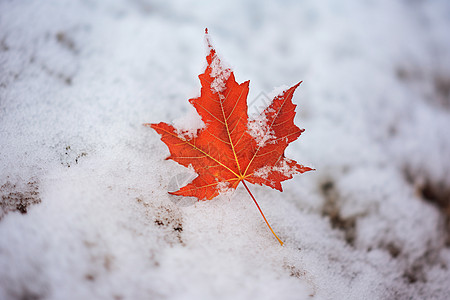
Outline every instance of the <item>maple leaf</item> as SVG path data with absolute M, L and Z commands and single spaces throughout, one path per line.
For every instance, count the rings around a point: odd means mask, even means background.
M 171 155 L 165 159 L 171 159 L 186 167 L 192 166 L 198 175 L 190 183 L 176 191 L 170 193 L 174 195 L 196 197 L 200 200 L 209 200 L 220 194 L 223 190 L 234 189 L 242 182 L 244 186 L 257 206 L 267 225 L 279 242 L 283 244 L 269 224 L 257 202 L 245 182 L 263 185 L 282 191 L 281 182 L 291 178 L 297 173 L 303 173 L 312 169 L 285 157 L 284 152 L 289 143 L 297 139 L 304 130 L 294 124 L 295 106 L 292 102 L 292 95 L 301 82 L 282 92 L 272 100 L 271 104 L 255 118 L 249 119 L 247 111 L 247 97 L 249 90 L 249 81 L 239 84 L 235 80 L 233 72 L 222 63 L 211 43 L 206 28 L 205 33 L 209 53 L 206 58 L 207 66 L 203 74 L 199 75 L 201 86 L 201 96 L 189 100 L 200 116 L 205 126 L 198 128 L 194 134 L 185 131 L 181 131 L 173 126 L 162 122 L 157 124 L 143 124 L 152 128 L 161 135 L 161 139 L 169 148 Z

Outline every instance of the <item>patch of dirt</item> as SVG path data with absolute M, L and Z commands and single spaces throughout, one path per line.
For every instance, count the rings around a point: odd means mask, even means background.
M 402 252 L 402 251 L 401 247 L 397 246 L 395 243 L 391 242 L 386 245 L 387 246 L 381 247 L 384 248 L 388 251 L 392 258 L 397 258 Z
M 64 154 L 60 157 L 61 164 L 70 168 L 72 164 L 78 164 L 81 158 L 85 157 L 89 154 L 86 151 L 80 150 L 77 151 L 72 149 L 70 145 L 69 145 L 65 147 Z
M 414 284 L 418 282 L 425 283 L 426 283 L 426 275 L 423 269 L 423 266 L 419 264 L 414 264 L 406 270 L 405 271 L 402 276 L 405 281 L 409 284 Z
M 450 110 L 450 75 L 438 74 L 436 74 L 433 78 L 434 88 L 436 93 L 438 97 L 439 104 L 449 110 Z
M 450 74 L 437 70 L 425 71 L 418 67 L 411 66 L 407 67 L 403 66 L 398 66 L 395 70 L 396 75 L 399 80 L 405 84 L 410 85 L 412 89 L 417 91 L 427 102 L 433 105 L 450 111 Z
M 15 299 L 22 300 L 38 300 L 46 298 L 46 296 L 45 294 L 41 294 L 24 289 L 20 295 L 16 295 L 17 298 Z
M 447 247 L 450 247 L 450 187 L 442 181 L 436 182 L 430 179 L 423 176 L 422 174 L 418 174 L 406 168 L 405 172 L 405 177 L 408 182 L 413 185 L 416 191 L 417 195 L 427 202 L 433 205 L 438 208 L 442 215 L 444 231 L 447 235 L 445 243 Z
M 36 180 L 31 180 L 25 184 L 17 183 L 13 183 L 10 181 L 6 181 L 0 188 L 1 201 L 0 202 L 0 221 L 8 212 L 17 211 L 22 214 L 26 214 L 30 205 L 36 204 L 41 202 L 39 195 L 39 186 Z
M 6 52 L 10 50 L 10 48 L 6 42 L 5 40 L 7 39 L 4 37 L 0 40 L 0 52 Z
M 164 240 L 171 245 L 178 244 L 184 245 L 183 238 L 182 240 L 183 226 L 182 217 L 178 211 L 170 205 L 165 206 L 158 206 L 153 208 L 153 212 L 150 216 L 152 217 L 154 225 L 165 232 Z M 136 198 L 136 201 L 144 206 L 144 207 L 149 208 L 150 204 L 144 201 L 140 198 Z
M 72 84 L 73 77 L 72 75 L 68 75 L 61 72 L 56 71 L 44 64 L 42 64 L 41 66 L 42 72 L 43 70 L 46 74 L 59 80 L 63 83 L 68 86 L 71 86 Z
M 73 39 L 65 32 L 61 31 L 57 33 L 56 33 L 55 37 L 57 41 L 62 47 L 66 49 L 70 52 L 74 54 L 78 54 L 78 50 Z
M 324 205 L 322 209 L 322 215 L 328 217 L 331 225 L 333 229 L 339 230 L 343 232 L 346 243 L 350 245 L 350 246 L 354 246 L 356 235 L 356 217 L 346 218 L 342 217 L 338 203 L 339 201 L 339 193 L 333 181 L 331 180 L 327 180 L 320 185 L 320 190 L 325 199 Z
M 446 270 L 449 266 L 447 261 L 444 261 L 440 255 L 442 248 L 446 247 L 450 247 L 450 186 L 446 185 L 443 181 L 436 181 L 432 180 L 423 174 L 418 172 L 415 172 L 407 168 L 404 171 L 406 181 L 410 183 L 414 188 L 418 197 L 429 203 L 437 208 L 441 214 L 441 228 L 437 228 L 440 232 L 444 233 L 444 239 L 433 244 L 429 241 L 426 252 L 420 257 L 413 262 L 408 264 L 402 276 L 406 283 L 411 284 L 426 284 L 427 280 L 427 272 L 430 268 L 430 266 L 439 267 Z
M 315 296 L 317 292 L 317 288 L 314 282 L 311 278 L 311 276 L 306 272 L 308 271 L 303 270 L 296 266 L 295 265 L 285 264 L 283 268 L 288 271 L 291 277 L 294 277 L 302 280 L 307 282 L 311 289 L 311 291 L 309 295 L 311 298 Z
M 428 250 L 424 254 L 416 259 L 406 267 L 404 272 L 402 276 L 406 283 L 411 284 L 421 283 L 425 284 L 428 280 L 427 275 L 427 271 L 432 267 L 437 267 L 443 269 L 447 269 L 448 262 L 444 260 L 441 256 L 439 247 L 432 246 L 434 245 L 428 244 Z
M 98 237 L 83 240 L 84 245 L 88 250 L 89 254 L 89 262 L 90 260 L 89 268 L 84 275 L 84 279 L 89 282 L 95 282 L 103 274 L 111 272 L 114 268 L 115 262 L 115 257 L 111 253 L 107 244 L 102 240 L 101 236 L 96 236 Z

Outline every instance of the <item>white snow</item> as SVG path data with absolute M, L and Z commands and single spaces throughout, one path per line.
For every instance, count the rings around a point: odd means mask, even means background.
M 219 182 L 217 185 L 216 189 L 217 189 L 222 197 L 223 198 L 231 198 L 231 197 L 234 193 L 235 189 L 232 188 L 229 182 Z
M 269 140 L 269 143 L 274 141 L 275 137 L 273 129 L 269 127 L 268 121 L 265 113 L 263 113 L 254 118 L 249 120 L 248 125 L 248 133 L 254 138 L 256 142 L 258 147 L 263 147 Z
M 267 94 L 267 95 L 269 99 L 273 99 L 278 96 L 282 95 L 285 91 L 289 89 L 289 86 L 282 84 L 284 85 L 282 85 L 278 87 L 273 88 L 271 92 Z
M 200 116 L 192 106 L 189 106 L 186 113 L 182 117 L 177 118 L 172 122 L 174 127 L 177 131 L 177 133 L 180 137 L 184 138 L 188 137 L 189 138 L 196 137 L 198 130 L 205 128 L 205 125 Z
M 291 160 L 287 158 L 285 158 L 281 160 L 274 166 L 265 166 L 261 168 L 260 168 L 254 172 L 254 176 L 260 177 L 264 179 L 267 179 L 272 172 L 278 172 L 287 177 L 291 176 L 297 173 L 296 170 L 288 165 L 288 162 L 291 162 Z
M 273 113 L 276 111 L 272 108 L 269 108 L 273 101 L 275 97 L 280 96 L 290 87 L 283 85 L 282 86 L 275 88 L 268 94 L 262 93 L 261 99 L 268 102 L 266 103 L 261 103 L 260 99 L 256 99 L 255 103 L 252 103 L 248 106 L 254 106 L 248 109 L 253 112 L 249 114 L 248 130 L 249 134 L 255 139 L 258 147 L 263 147 L 267 142 L 272 143 L 277 143 L 275 133 L 269 126 L 267 118 L 267 113 Z
M 423 1 L 236 1 L 112 1 L 47 1 L 0 1 L 0 299 L 424 299 L 447 299 L 450 292 L 450 251 L 448 215 L 450 188 L 450 87 L 450 3 L 445 0 Z M 205 68 L 204 27 L 208 28 L 219 56 L 231 64 L 238 83 L 251 79 L 249 102 L 280 85 L 291 86 L 303 79 L 292 100 L 297 104 L 296 124 L 307 131 L 286 149 L 286 156 L 315 169 L 283 183 L 283 194 L 267 187 L 249 186 L 267 218 L 285 244 L 282 248 L 271 234 L 246 190 L 240 187 L 232 194 L 204 202 L 182 201 L 166 192 L 190 170 L 165 159 L 169 152 L 156 133 L 142 123 L 169 122 L 190 114 L 188 100 L 200 92 L 198 76 Z M 191 118 L 185 127 L 188 131 L 198 124 Z
M 211 71 L 210 76 L 214 78 L 214 79 L 211 83 L 211 90 L 215 93 L 219 94 L 219 95 L 223 100 L 225 97 L 223 94 L 224 89 L 225 91 L 226 86 L 226 82 L 230 76 L 231 74 L 231 69 L 228 68 L 224 66 L 222 62 L 218 57 L 217 55 L 214 55 L 211 64 Z

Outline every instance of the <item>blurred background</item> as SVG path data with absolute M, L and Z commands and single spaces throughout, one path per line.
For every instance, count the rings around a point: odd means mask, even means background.
M 443 0 L 365 1 L 147 1 L 143 0 L 115 1 L 2 1 L 0 5 L 0 299 L 70 299 L 227 298 L 280 298 L 355 299 L 444 299 L 449 292 L 448 284 L 450 261 L 450 54 L 450 2 Z M 168 184 L 184 168 L 163 160 L 168 153 L 158 136 L 140 124 L 175 120 L 193 112 L 187 100 L 200 94 L 198 75 L 206 68 L 204 33 L 207 27 L 220 58 L 233 69 L 237 82 L 250 81 L 249 103 L 259 103 L 258 97 L 269 94 L 274 88 L 303 81 L 292 100 L 297 106 L 296 124 L 307 131 L 287 149 L 286 155 L 317 170 L 283 183 L 284 194 L 262 187 L 252 187 L 287 246 L 279 251 L 244 193 L 240 189 L 232 199 L 179 207 L 167 194 Z

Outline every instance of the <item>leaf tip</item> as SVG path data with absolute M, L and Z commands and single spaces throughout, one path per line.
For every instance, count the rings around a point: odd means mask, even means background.
M 215 50 L 212 44 L 208 29 L 206 27 L 205 29 L 205 40 L 208 53 L 206 58 L 207 60 L 208 65 L 210 65 L 213 59 L 213 58 L 216 54 Z M 201 74 L 199 77 L 202 76 Z
M 298 171 L 299 171 L 300 174 L 310 171 L 315 171 L 316 169 L 308 167 L 301 165 Z
M 149 123 L 143 123 L 142 125 L 146 127 L 149 127 L 154 129 L 154 126 L 157 124 Z
M 301 81 L 299 82 L 295 85 L 293 86 L 294 90 L 304 81 Z

